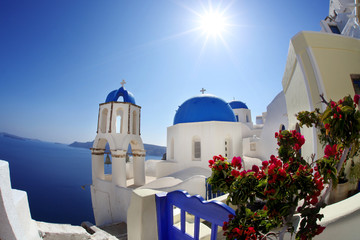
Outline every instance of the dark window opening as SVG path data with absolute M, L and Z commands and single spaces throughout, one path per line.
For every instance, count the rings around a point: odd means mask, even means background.
M 334 34 L 341 34 L 341 33 L 339 29 L 336 25 L 329 25 L 329 27 Z
M 355 93 L 356 94 L 360 94 L 360 74 L 351 74 L 350 76 L 352 81 Z

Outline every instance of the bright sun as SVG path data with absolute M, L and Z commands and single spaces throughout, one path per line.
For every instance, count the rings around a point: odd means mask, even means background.
M 200 28 L 204 33 L 208 35 L 219 36 L 224 32 L 227 24 L 226 25 L 225 17 L 221 14 L 218 12 L 209 11 L 204 14 L 205 15 L 200 16 Z

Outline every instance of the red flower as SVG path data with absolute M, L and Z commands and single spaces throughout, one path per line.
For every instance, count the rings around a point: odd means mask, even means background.
M 317 235 L 321 234 L 325 228 L 326 227 L 320 226 L 317 228 L 316 235 Z M 360 95 L 355 95 L 358 96 Z
M 335 108 L 336 107 L 336 103 L 333 101 L 331 101 L 331 108 Z
M 337 154 L 337 146 L 335 143 L 333 146 L 329 145 L 326 146 L 324 152 L 325 155 L 328 156 L 333 156 Z
M 294 148 L 295 151 L 299 151 L 301 149 L 300 145 L 296 143 L 293 148 Z
M 214 164 L 214 160 L 209 160 L 208 163 L 209 161 L 209 166 L 212 166 Z
M 318 198 L 317 197 L 313 197 L 310 202 L 312 205 L 316 205 L 318 202 Z
M 228 223 L 227 222 L 223 222 L 223 230 L 226 231 L 228 227 Z
M 336 119 L 338 117 L 336 113 L 334 113 L 333 118 Z
M 299 139 L 298 137 L 298 142 L 301 147 L 305 142 L 305 140 L 304 136 L 300 135 Z
M 269 163 L 268 161 L 263 161 L 262 164 L 264 167 L 267 167 Z
M 270 158 L 270 163 L 272 163 L 276 162 L 277 159 L 276 158 L 274 155 L 271 155 Z
M 328 123 L 326 123 L 325 126 L 326 129 L 330 129 L 330 124 Z
M 276 166 L 275 164 L 271 164 L 268 170 L 268 174 L 270 175 L 274 174 L 274 170 Z
M 249 234 L 255 233 L 255 231 L 254 227 L 249 227 L 248 230 Z
M 278 138 L 279 135 L 278 132 L 275 132 L 275 138 Z
M 256 173 L 260 172 L 259 171 L 259 167 L 257 165 L 253 165 L 252 167 L 252 171 Z
M 287 163 L 285 163 L 283 167 L 286 171 L 289 167 L 289 164 Z
M 279 171 L 279 175 L 285 177 L 286 177 L 287 173 L 286 175 L 286 171 L 282 168 L 280 168 Z
M 232 166 L 237 167 L 240 169 L 242 166 L 241 162 L 241 160 L 242 162 L 241 157 L 233 157 L 231 164 Z
M 240 172 L 234 169 L 231 171 L 231 175 L 235 177 L 238 177 L 240 174 Z
M 358 103 L 360 99 L 360 95 L 355 94 L 357 95 L 354 96 L 354 100 L 355 104 L 359 104 Z

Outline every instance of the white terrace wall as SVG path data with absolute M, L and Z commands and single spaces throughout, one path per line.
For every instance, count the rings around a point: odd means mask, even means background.
M 96 225 L 100 226 L 120 222 L 127 222 L 127 212 L 130 202 L 131 195 L 133 190 L 131 189 L 118 186 L 111 184 L 113 183 L 105 180 L 96 179 L 91 187 L 92 197 L 92 202 Z
M 40 240 L 38 230 L 35 221 L 31 219 L 30 211 L 26 192 L 14 189 L 11 188 L 9 166 L 8 162 L 0 160 L 0 239 L 9 240 Z

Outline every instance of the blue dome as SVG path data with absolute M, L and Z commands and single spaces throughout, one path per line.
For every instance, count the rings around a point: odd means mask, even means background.
M 219 121 L 236 122 L 236 118 L 234 113 L 229 104 L 223 100 L 213 95 L 206 94 L 202 94 L 202 95 L 191 98 L 187 100 L 180 106 L 175 115 L 173 124 L 194 122 L 215 121 Z
M 106 99 L 105 103 L 110 102 L 117 101 L 120 96 L 122 96 L 124 101 L 122 102 L 127 102 L 129 103 L 136 104 L 135 101 L 135 99 L 132 93 L 126 90 L 122 87 L 117 90 L 115 90 L 109 93 Z
M 229 103 L 232 109 L 248 109 L 247 105 L 244 103 L 240 101 L 236 101 L 234 100 L 230 102 Z

